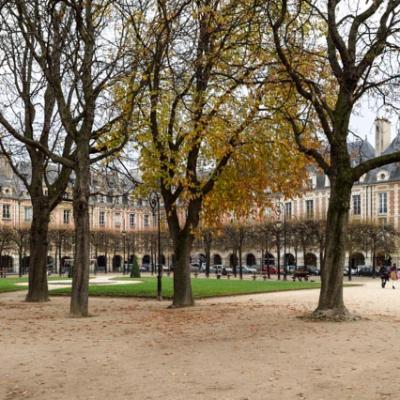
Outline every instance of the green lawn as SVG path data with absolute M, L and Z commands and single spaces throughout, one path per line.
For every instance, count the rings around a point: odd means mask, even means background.
M 19 277 L 9 276 L 11 277 L 4 278 L 0 278 L 0 293 L 4 292 L 8 292 L 22 290 L 27 290 L 27 286 L 17 286 L 16 283 L 27 282 L 28 282 L 28 277 L 24 277 L 20 278 Z M 68 280 L 68 278 L 55 276 L 50 276 L 52 277 L 48 277 L 48 280 Z
M 258 293 L 284 291 L 290 290 L 315 289 L 320 287 L 320 282 L 294 282 L 290 281 L 234 280 L 220 279 L 222 280 L 210 279 L 192 279 L 192 285 L 194 297 L 198 299 L 201 298 Z M 116 285 L 91 285 L 89 288 L 89 295 L 94 296 L 133 297 L 153 298 L 156 297 L 156 277 L 147 277 L 145 278 L 140 278 L 141 283 L 136 284 Z M 163 278 L 163 298 L 171 298 L 173 291 L 173 283 L 172 278 Z M 52 295 L 66 295 L 70 293 L 70 288 L 53 289 L 50 293 Z M 115 278 L 118 280 L 130 280 L 130 278 Z

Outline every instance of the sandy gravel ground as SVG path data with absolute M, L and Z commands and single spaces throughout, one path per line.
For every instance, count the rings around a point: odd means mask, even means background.
M 400 399 L 400 289 L 380 289 L 378 280 L 363 280 L 364 286 L 345 288 L 345 298 L 349 308 L 365 317 L 360 321 L 341 323 L 318 323 L 305 321 L 297 317 L 314 308 L 319 291 L 300 291 L 199 301 L 194 309 L 167 310 L 168 303 L 130 299 L 90 299 L 92 317 L 85 319 L 68 318 L 68 298 L 54 298 L 47 304 L 27 304 L 22 302 L 23 292 L 0 294 L 0 400 L 24 399 L 47 400 L 126 400 L 198 400 L 363 399 Z

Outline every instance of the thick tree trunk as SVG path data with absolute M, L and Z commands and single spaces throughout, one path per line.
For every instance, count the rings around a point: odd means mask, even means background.
M 50 210 L 45 200 L 42 198 L 40 199 L 32 199 L 33 217 L 30 232 L 30 248 L 29 271 L 29 284 L 28 293 L 26 297 L 26 302 L 44 302 L 49 300 L 48 295 L 47 272 L 48 235 L 48 229 L 50 217 Z
M 190 257 L 193 241 L 193 235 L 181 233 L 174 240 L 174 249 L 176 257 L 176 264 L 174 270 L 174 294 L 172 307 L 186 307 L 195 305 L 192 292 L 190 270 Z
M 73 207 L 74 211 L 75 233 L 75 255 L 73 271 L 73 275 L 70 311 L 71 315 L 77 317 L 84 317 L 88 316 L 88 293 L 90 252 L 90 236 L 89 213 L 89 201 L 90 191 L 89 180 L 90 178 L 88 145 L 86 149 L 86 143 L 80 144 L 84 149 L 78 149 L 78 166 L 75 171 L 76 173 L 76 180 L 74 190 L 74 200 Z
M 313 315 L 318 318 L 335 319 L 339 320 L 348 318 L 349 314 L 344 304 L 343 297 L 343 272 L 345 264 L 347 228 L 352 183 L 337 179 L 331 187 L 331 193 L 328 212 L 326 228 L 326 238 L 324 259 L 324 263 L 321 272 L 321 288 L 318 306 Z

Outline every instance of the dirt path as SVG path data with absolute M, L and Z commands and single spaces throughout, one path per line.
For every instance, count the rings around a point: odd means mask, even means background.
M 205 300 L 192 309 L 168 311 L 166 303 L 133 299 L 91 299 L 90 307 L 93 317 L 86 319 L 73 319 L 68 317 L 68 298 L 54 298 L 47 304 L 27 304 L 22 302 L 24 294 L 19 292 L 0 295 L 0 399 L 71 400 L 126 400 L 200 400 L 363 399 L 400 399 L 400 342 L 399 338 L 400 306 L 400 290 L 380 289 L 377 281 L 366 281 L 366 286 L 345 288 L 346 301 L 350 308 L 368 319 L 347 323 L 309 323 L 296 317 L 315 307 L 318 291 L 301 291 Z

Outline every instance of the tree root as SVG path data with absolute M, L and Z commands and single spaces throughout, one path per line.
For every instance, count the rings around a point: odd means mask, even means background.
M 312 321 L 317 321 L 338 322 L 343 322 L 356 321 L 361 319 L 360 315 L 354 313 L 350 313 L 346 308 L 335 308 L 331 309 L 316 309 L 311 315 L 309 314 L 300 318 L 306 319 Z
M 167 307 L 169 309 L 175 309 L 186 308 L 195 306 L 195 303 L 193 302 L 189 304 L 172 304 Z

